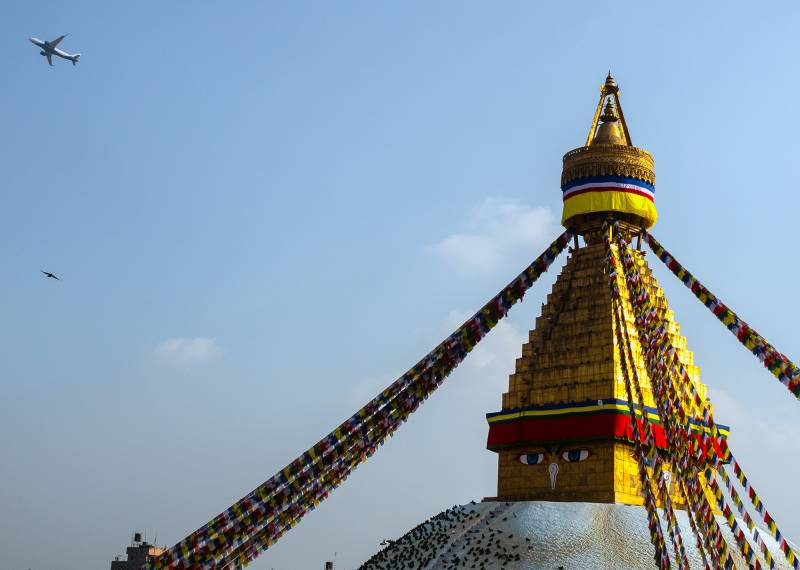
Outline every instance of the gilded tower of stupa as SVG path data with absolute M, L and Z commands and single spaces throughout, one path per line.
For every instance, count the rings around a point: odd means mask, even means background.
M 724 504 L 719 483 L 710 469 L 702 468 L 693 480 L 687 473 L 702 463 L 702 456 L 723 457 L 728 428 L 712 421 L 707 392 L 666 299 L 637 242 L 652 238 L 644 233 L 656 223 L 654 159 L 650 153 L 634 146 L 622 109 L 617 85 L 610 72 L 603 85 L 585 145 L 564 154 L 561 186 L 563 201 L 562 222 L 572 240 L 569 255 L 515 364 L 499 411 L 487 414 L 489 430 L 487 447 L 499 457 L 496 495 L 452 507 L 428 519 L 366 561 L 359 570 L 440 570 L 466 568 L 481 570 L 624 570 L 654 568 L 799 568 L 775 526 L 759 527 L 740 509 L 741 519 Z M 756 532 L 764 562 L 760 567 L 743 529 Z M 668 387 L 667 374 L 681 383 L 682 396 Z M 680 362 L 680 378 L 669 367 L 664 361 Z M 676 423 L 683 425 L 682 439 L 676 438 Z M 491 316 L 492 301 L 479 313 Z M 691 411 L 690 407 L 703 406 L 704 416 Z M 653 335 L 641 334 L 641 327 L 652 328 Z
M 488 415 L 489 427 L 488 448 L 498 453 L 498 500 L 530 500 L 642 504 L 643 497 L 633 442 L 633 432 L 613 317 L 611 295 L 604 269 L 607 252 L 603 237 L 604 223 L 613 222 L 632 239 L 656 223 L 654 162 L 649 152 L 633 146 L 620 102 L 618 86 L 610 73 L 601 89 L 601 95 L 585 146 L 570 151 L 564 156 L 561 183 L 563 198 L 563 225 L 582 237 L 582 243 L 576 238 L 567 263 L 559 275 L 511 375 L 507 392 L 502 395 L 502 410 Z M 678 349 L 698 393 L 704 398 L 706 389 L 660 288 L 647 267 L 643 252 L 635 251 L 635 261 L 642 267 L 646 286 L 667 320 L 673 346 Z M 651 387 L 632 320 L 627 323 L 645 404 L 657 421 Z M 629 320 L 634 315 L 629 300 L 622 294 Z M 672 484 L 669 489 L 674 502 L 680 504 L 681 498 Z M 668 485 L 673 479 L 667 468 L 663 474 Z M 655 436 L 663 441 L 663 432 L 657 424 Z

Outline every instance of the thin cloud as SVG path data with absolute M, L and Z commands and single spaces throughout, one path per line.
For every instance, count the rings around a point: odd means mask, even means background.
M 516 360 L 521 354 L 521 347 L 527 339 L 527 334 L 507 319 L 497 324 L 493 330 L 473 350 L 457 369 L 464 382 L 476 378 L 475 385 L 484 393 L 493 398 L 506 391 L 508 384 L 508 375 L 513 371 Z M 405 371 L 398 371 L 393 374 L 365 378 L 351 388 L 348 395 L 349 405 L 363 405 L 399 377 Z M 447 315 L 443 330 L 456 330 L 471 314 L 454 310 Z
M 766 406 L 744 395 L 720 388 L 710 388 L 710 395 L 714 408 L 715 421 L 730 425 L 731 431 L 728 441 L 734 454 L 771 513 L 779 523 L 781 530 L 794 538 L 800 528 L 800 514 L 794 506 L 800 501 L 800 492 L 795 485 L 787 484 L 787 474 L 799 472 L 800 464 L 797 454 L 797 435 L 800 431 L 800 420 L 796 413 L 796 402 L 784 397 L 785 392 L 781 392 L 778 403 Z M 759 378 L 757 382 L 767 382 L 772 380 Z
M 505 391 L 507 387 L 507 376 L 512 370 L 517 358 L 521 355 L 521 347 L 527 339 L 527 333 L 508 320 L 503 320 L 478 344 L 466 359 L 464 365 L 467 369 L 479 372 L 483 375 L 487 374 L 493 378 L 498 379 L 497 387 Z M 458 311 L 451 311 L 448 317 L 448 325 L 454 329 L 461 325 L 471 314 Z
M 551 240 L 556 232 L 554 216 L 549 209 L 542 207 L 533 207 L 514 200 L 497 197 L 489 197 L 469 212 L 464 224 L 466 231 L 453 234 L 425 248 L 426 253 L 439 257 L 466 271 L 491 271 L 503 266 L 507 260 L 521 250 L 535 251 Z
M 200 337 L 195 338 L 173 338 L 167 339 L 160 343 L 155 349 L 155 354 L 160 361 L 170 364 L 179 365 L 210 361 L 218 357 L 222 354 L 222 348 L 216 343 L 215 339 Z

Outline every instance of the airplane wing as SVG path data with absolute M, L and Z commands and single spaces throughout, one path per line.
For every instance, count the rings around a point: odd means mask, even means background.
M 47 52 L 46 55 L 47 60 L 49 65 L 52 66 L 52 52 Z
M 50 42 L 49 41 L 50 45 L 51 48 L 55 48 L 66 36 L 66 34 L 65 34 Z

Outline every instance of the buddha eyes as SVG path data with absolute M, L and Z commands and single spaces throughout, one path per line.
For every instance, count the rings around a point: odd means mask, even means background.
M 529 465 L 536 465 L 542 463 L 544 460 L 544 453 L 531 453 L 529 454 L 524 454 L 519 456 L 518 459 L 521 463 Z
M 577 462 L 586 460 L 592 453 L 587 449 L 576 449 L 572 450 L 565 451 L 561 454 L 561 458 L 568 462 Z
M 583 461 L 589 458 L 592 454 L 589 449 L 578 449 L 566 450 L 557 455 L 551 456 L 551 461 L 560 456 L 562 460 L 569 463 L 573 463 Z M 528 465 L 538 465 L 546 462 L 545 453 L 538 452 L 519 455 L 517 458 L 518 462 Z

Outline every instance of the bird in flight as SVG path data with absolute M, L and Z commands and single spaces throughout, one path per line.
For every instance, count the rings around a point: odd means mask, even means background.
M 60 280 L 60 278 L 54 274 L 43 270 L 39 270 L 48 278 L 54 279 L 56 280 Z

